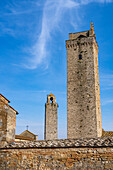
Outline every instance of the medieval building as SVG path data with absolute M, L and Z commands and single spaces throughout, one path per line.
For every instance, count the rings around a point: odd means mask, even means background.
M 67 55 L 67 138 L 71 138 L 92 137 L 101 137 L 102 135 L 101 109 L 100 98 L 99 76 L 98 63 L 98 45 L 96 39 L 93 24 L 92 22 L 91 25 L 90 30 L 82 32 L 74 33 L 70 33 L 69 36 L 69 40 L 66 41 Z M 47 102 L 45 106 L 45 139 L 56 139 L 57 137 L 57 104 L 55 104 L 55 97 L 51 93 L 48 97 Z M 52 103 L 49 102 L 52 101 Z
M 26 130 L 19 135 L 15 135 L 15 141 L 37 141 L 37 135 L 36 135 L 28 130 Z
M 55 97 L 52 93 L 47 96 L 47 101 L 45 105 L 45 132 L 44 136 L 45 140 L 37 141 L 37 136 L 29 131 L 27 130 L 20 134 L 15 136 L 15 132 L 16 116 L 19 113 L 7 103 L 10 101 L 0 94 L 0 170 L 18 170 L 22 169 L 51 170 L 86 170 L 99 169 L 113 170 L 113 132 L 107 131 L 102 130 L 101 114 L 100 95 L 99 82 L 98 59 L 98 47 L 95 36 L 93 25 L 91 22 L 91 28 L 87 31 L 76 33 L 69 33 L 69 40 L 66 41 L 67 55 L 67 139 L 57 139 L 57 111 L 58 105 L 56 102 Z
M 99 79 L 98 58 L 98 45 L 96 39 L 93 24 L 92 22 L 91 25 L 90 30 L 76 33 L 69 33 L 69 40 L 66 41 L 67 55 L 67 139 L 76 138 L 82 138 L 80 137 L 87 138 L 94 138 L 108 135 L 112 136 L 113 133 L 102 130 L 101 112 L 100 95 Z M 0 93 L 0 140 L 2 145 L 5 141 L 10 142 L 15 141 L 15 137 L 16 115 L 19 113 L 7 103 L 11 102 Z M 45 105 L 45 121 L 44 140 L 52 140 L 57 139 L 57 111 L 58 105 L 56 102 L 55 96 L 51 93 L 51 94 L 47 96 L 47 101 Z M 32 133 L 28 131 L 26 131 L 21 134 L 16 136 L 16 141 L 29 140 L 37 141 L 37 136 Z
M 15 140 L 15 133 L 16 119 L 16 115 L 18 115 L 18 112 L 8 104 L 11 102 L 1 94 L 0 95 L 0 145 L 4 144 L 6 142 L 14 142 Z
M 100 100 L 99 76 L 98 65 L 98 44 L 97 44 L 94 30 L 93 23 L 91 23 L 91 25 L 90 30 L 82 32 L 74 33 L 70 33 L 69 36 L 69 40 L 66 41 L 67 53 L 67 137 L 70 138 L 91 137 L 101 137 L 102 135 L 101 109 Z

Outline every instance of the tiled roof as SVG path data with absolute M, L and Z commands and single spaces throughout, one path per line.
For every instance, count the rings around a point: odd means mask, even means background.
M 15 114 L 19 114 L 18 111 L 16 111 L 13 107 L 8 104 L 9 102 L 10 104 L 10 101 L 0 93 L 0 101 L 3 103 L 5 103 L 5 105 L 9 107 L 17 113 Z M 5 100 L 4 101 L 4 99 L 5 99 Z M 6 101 L 7 101 L 8 102 L 6 102 Z
M 50 96 L 54 96 L 51 92 L 49 95 Z
M 112 137 L 113 135 L 113 131 L 106 131 L 102 130 L 102 137 Z
M 113 147 L 113 137 L 103 137 L 101 138 L 88 138 L 72 139 L 66 139 L 50 140 L 34 141 L 23 141 L 22 143 L 22 141 L 10 143 L 11 144 L 7 143 L 5 146 L 1 146 L 1 148 L 30 148 L 66 148 L 64 147 L 69 148 L 76 148 L 81 147 L 79 148 L 87 147 L 85 148 L 92 147 Z
M 6 100 L 7 100 L 9 104 L 11 102 L 4 96 L 0 93 L 0 97 L 1 96 Z
M 15 139 L 25 140 L 32 141 L 36 141 L 36 140 L 29 137 L 24 136 L 20 135 L 15 135 Z
M 28 130 L 26 130 L 19 135 L 24 136 L 25 131 L 26 132 L 32 134 L 34 136 L 38 136 L 34 134 Z

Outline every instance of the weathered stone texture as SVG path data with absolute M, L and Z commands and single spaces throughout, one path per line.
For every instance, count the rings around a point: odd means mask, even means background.
M 7 141 L 15 141 L 15 134 L 16 120 L 16 115 L 15 111 L 14 111 L 10 108 L 7 107 L 7 111 L 6 109 L 7 115 Z
M 16 117 L 16 112 L 6 103 L 3 102 L 5 101 L 0 100 L 0 145 L 4 145 L 2 144 L 6 142 L 11 142 L 15 141 L 15 133 Z
M 30 142 L 29 141 L 27 145 L 27 142 L 24 142 L 22 147 L 21 143 L 16 144 L 16 146 L 13 144 L 9 146 L 6 146 L 10 148 L 1 148 L 0 151 L 0 169 L 5 170 L 17 170 L 21 169 L 40 170 L 69 170 L 67 169 L 73 170 L 77 169 L 81 170 L 85 170 L 89 169 L 90 170 L 94 169 L 101 170 L 108 170 L 113 169 L 113 138 L 98 138 L 96 139 L 80 139 L 60 140 L 48 141 Z M 73 145 L 73 144 L 77 142 L 78 140 L 78 147 Z M 94 146 L 96 147 L 91 147 L 95 144 L 98 144 Z M 34 149 L 33 146 L 33 142 L 34 144 Z M 53 144 L 52 146 L 50 145 Z
M 101 112 L 100 101 L 99 77 L 98 66 L 98 46 L 95 38 L 94 31 L 92 31 L 93 27 L 88 31 L 83 32 L 70 34 L 69 38 L 70 39 L 66 41 L 67 53 L 67 137 L 69 138 L 90 137 L 100 137 L 102 134 Z
M 48 95 L 47 99 L 47 103 L 45 105 L 45 138 L 46 140 L 50 140 L 57 139 L 57 108 L 58 106 L 56 102 L 55 104 L 55 96 L 53 94 L 49 94 L 51 95 Z M 51 101 L 52 103 L 49 102 Z
M 57 104 L 51 103 L 50 104 L 46 103 L 45 108 L 46 106 L 46 110 L 45 123 L 45 139 L 48 140 L 57 139 Z
M 28 141 L 12 143 L 6 144 L 5 146 L 1 146 L 1 148 L 30 148 L 28 147 L 37 148 L 59 148 L 66 147 L 70 148 L 75 147 L 93 147 L 91 148 L 96 147 L 113 147 L 113 137 L 104 137 L 102 138 L 87 138 L 71 139 L 62 139 L 52 140 L 48 140 L 32 141 Z
M 0 144 L 2 144 L 6 139 L 7 130 L 6 132 L 7 128 L 6 130 L 7 127 L 7 114 L 4 108 L 4 104 L 1 100 L 0 102 Z
M 28 137 L 32 139 L 35 139 L 36 137 L 36 135 L 27 130 L 20 134 L 22 136 Z

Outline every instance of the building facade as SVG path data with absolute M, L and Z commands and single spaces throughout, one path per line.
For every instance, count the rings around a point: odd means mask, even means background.
M 10 143 L 15 141 L 15 132 L 16 120 L 16 116 L 18 113 L 16 110 L 9 105 L 10 101 L 1 94 L 0 95 L 0 145 L 2 145 L 6 142 L 10 142 Z
M 39 135 L 36 135 L 28 130 L 26 130 L 19 135 L 15 135 L 15 141 L 37 141 L 37 136 Z

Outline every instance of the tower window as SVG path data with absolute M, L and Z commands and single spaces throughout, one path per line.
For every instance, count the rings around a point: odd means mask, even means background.
M 80 53 L 79 58 L 80 61 L 82 59 L 82 55 Z
M 89 110 L 89 106 L 87 106 L 87 110 Z
M 53 103 L 53 97 L 50 98 L 50 103 Z

